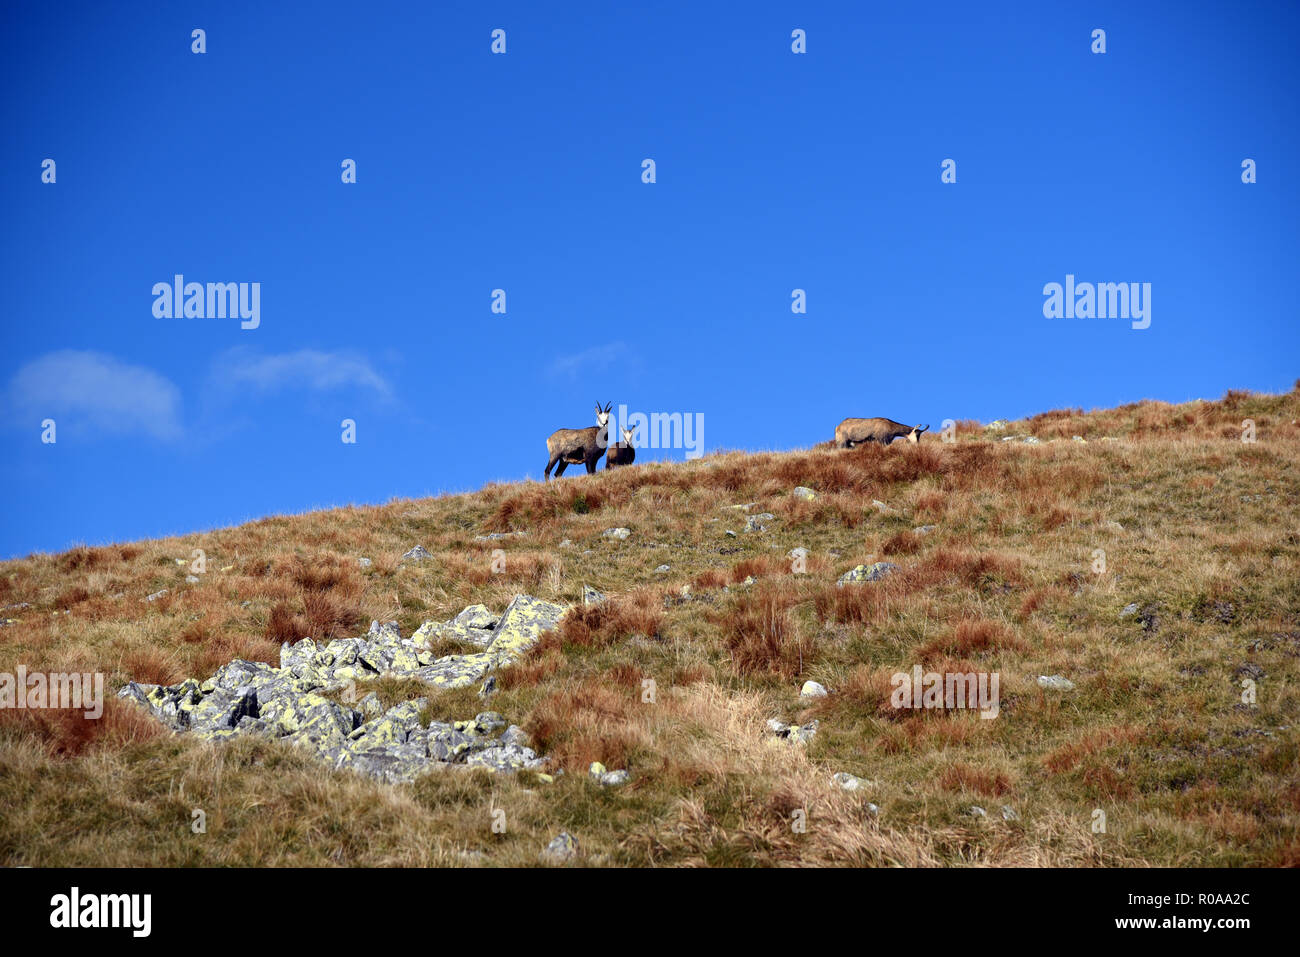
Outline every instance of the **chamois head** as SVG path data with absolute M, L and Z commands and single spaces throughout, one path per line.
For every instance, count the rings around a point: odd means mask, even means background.
M 612 406 L 612 402 L 607 404 L 603 409 L 598 401 L 595 406 L 596 416 L 598 425 L 602 430 L 607 426 Z
M 623 428 L 621 430 L 623 437 L 623 443 L 631 448 L 635 429 Z
M 914 426 L 913 430 L 907 436 L 909 442 L 916 445 L 919 441 L 919 438 L 922 433 L 929 430 L 930 426 L 927 424 L 923 426 L 921 425 Z

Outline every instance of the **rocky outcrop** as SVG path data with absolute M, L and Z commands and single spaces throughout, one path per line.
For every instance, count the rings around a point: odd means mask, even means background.
M 232 660 L 203 683 L 191 678 L 170 687 L 128 682 L 118 696 L 136 702 L 173 730 L 215 741 L 249 733 L 275 738 L 305 747 L 337 769 L 346 768 L 391 783 L 407 781 L 440 766 L 460 764 L 504 772 L 543 768 L 546 762 L 529 747 L 526 734 L 494 712 L 484 712 L 467 721 L 421 723 L 427 698 L 413 698 L 383 711 L 377 695 L 366 695 L 354 709 L 347 699 L 358 680 L 389 676 L 416 678 L 439 687 L 454 688 L 476 683 L 489 672 L 516 659 L 559 622 L 566 608 L 521 594 L 498 619 L 481 605 L 472 605 L 449 622 L 430 628 L 428 623 L 408 639 L 403 639 L 395 622 L 373 623 L 367 635 L 320 644 L 310 638 L 282 646 L 279 669 L 263 662 Z M 481 653 L 432 657 L 427 639 L 444 628 L 485 649 Z

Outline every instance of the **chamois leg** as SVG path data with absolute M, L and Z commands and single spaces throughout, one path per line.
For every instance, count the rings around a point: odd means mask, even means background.
M 585 463 L 587 474 L 594 474 L 597 470 L 598 457 L 591 456 L 586 459 Z
M 555 466 L 559 456 L 548 458 L 548 463 L 544 471 L 544 482 L 550 479 L 552 470 Z
M 562 458 L 559 461 L 558 466 L 554 474 L 557 479 L 562 476 L 567 466 L 568 462 Z

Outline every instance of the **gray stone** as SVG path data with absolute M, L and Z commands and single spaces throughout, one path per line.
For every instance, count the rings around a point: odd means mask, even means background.
M 473 767 L 483 767 L 496 772 L 512 772 L 522 770 L 536 770 L 546 765 L 546 760 L 538 757 L 531 748 L 518 745 L 496 745 L 468 753 L 465 759 L 465 765 Z
M 497 625 L 500 619 L 482 604 L 474 604 L 467 607 L 448 623 L 474 629 L 492 629 Z
M 836 582 L 837 586 L 842 587 L 846 584 L 853 584 L 877 581 L 897 570 L 898 565 L 888 562 L 877 562 L 870 565 L 859 565 L 842 575 Z
M 1068 679 L 1060 675 L 1043 676 L 1041 674 L 1037 679 L 1038 686 L 1044 689 L 1062 691 L 1069 691 L 1075 688 L 1074 683 Z
M 526 731 L 517 725 L 510 725 L 501 737 L 502 744 L 506 746 L 515 746 L 526 747 L 531 745 L 531 741 L 530 737 Z
M 627 539 L 631 534 L 631 530 L 624 527 L 616 527 L 605 530 L 602 534 L 606 537 L 622 541 Z
M 476 715 L 473 724 L 475 733 L 482 734 L 492 734 L 506 727 L 508 723 L 499 713 L 492 711 L 487 711 Z
M 832 776 L 832 783 L 847 791 L 856 791 L 864 789 L 869 782 L 850 773 L 846 772 L 838 772 Z
M 420 561 L 431 557 L 430 553 L 421 545 L 417 545 L 402 555 L 402 559 Z
M 492 741 L 481 736 L 470 734 L 450 728 L 437 730 L 431 725 L 427 739 L 428 755 L 435 760 L 450 763 L 463 762 L 469 754 L 476 750 L 482 750 L 494 745 Z
M 562 832 L 549 842 L 547 846 L 541 851 L 539 856 L 542 861 L 548 863 L 564 863 L 573 859 L 577 854 L 579 847 L 577 840 L 566 832 Z
M 817 499 L 817 495 L 815 491 L 807 487 L 799 486 L 794 489 L 792 494 L 796 498 L 808 501 L 812 501 Z

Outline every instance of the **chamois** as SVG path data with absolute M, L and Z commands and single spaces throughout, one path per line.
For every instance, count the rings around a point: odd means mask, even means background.
M 844 419 L 835 429 L 835 443 L 838 448 L 851 448 L 859 444 L 872 441 L 888 444 L 895 439 L 906 436 L 909 442 L 915 444 L 919 442 L 920 435 L 929 429 L 929 425 L 909 426 L 887 418 L 851 418 Z
M 633 464 L 635 457 L 635 449 L 632 443 L 634 433 L 633 429 L 622 428 L 623 441 L 610 446 L 606 455 L 606 470 L 616 467 Z
M 563 474 L 568 464 L 585 464 L 588 475 L 594 473 L 600 457 L 605 454 L 608 444 L 608 422 L 612 403 L 607 403 L 603 409 L 598 402 L 595 407 L 597 422 L 596 426 L 579 429 L 558 429 L 547 439 L 548 457 L 544 481 L 549 481 L 552 469 L 559 465 L 554 474 L 557 478 Z

